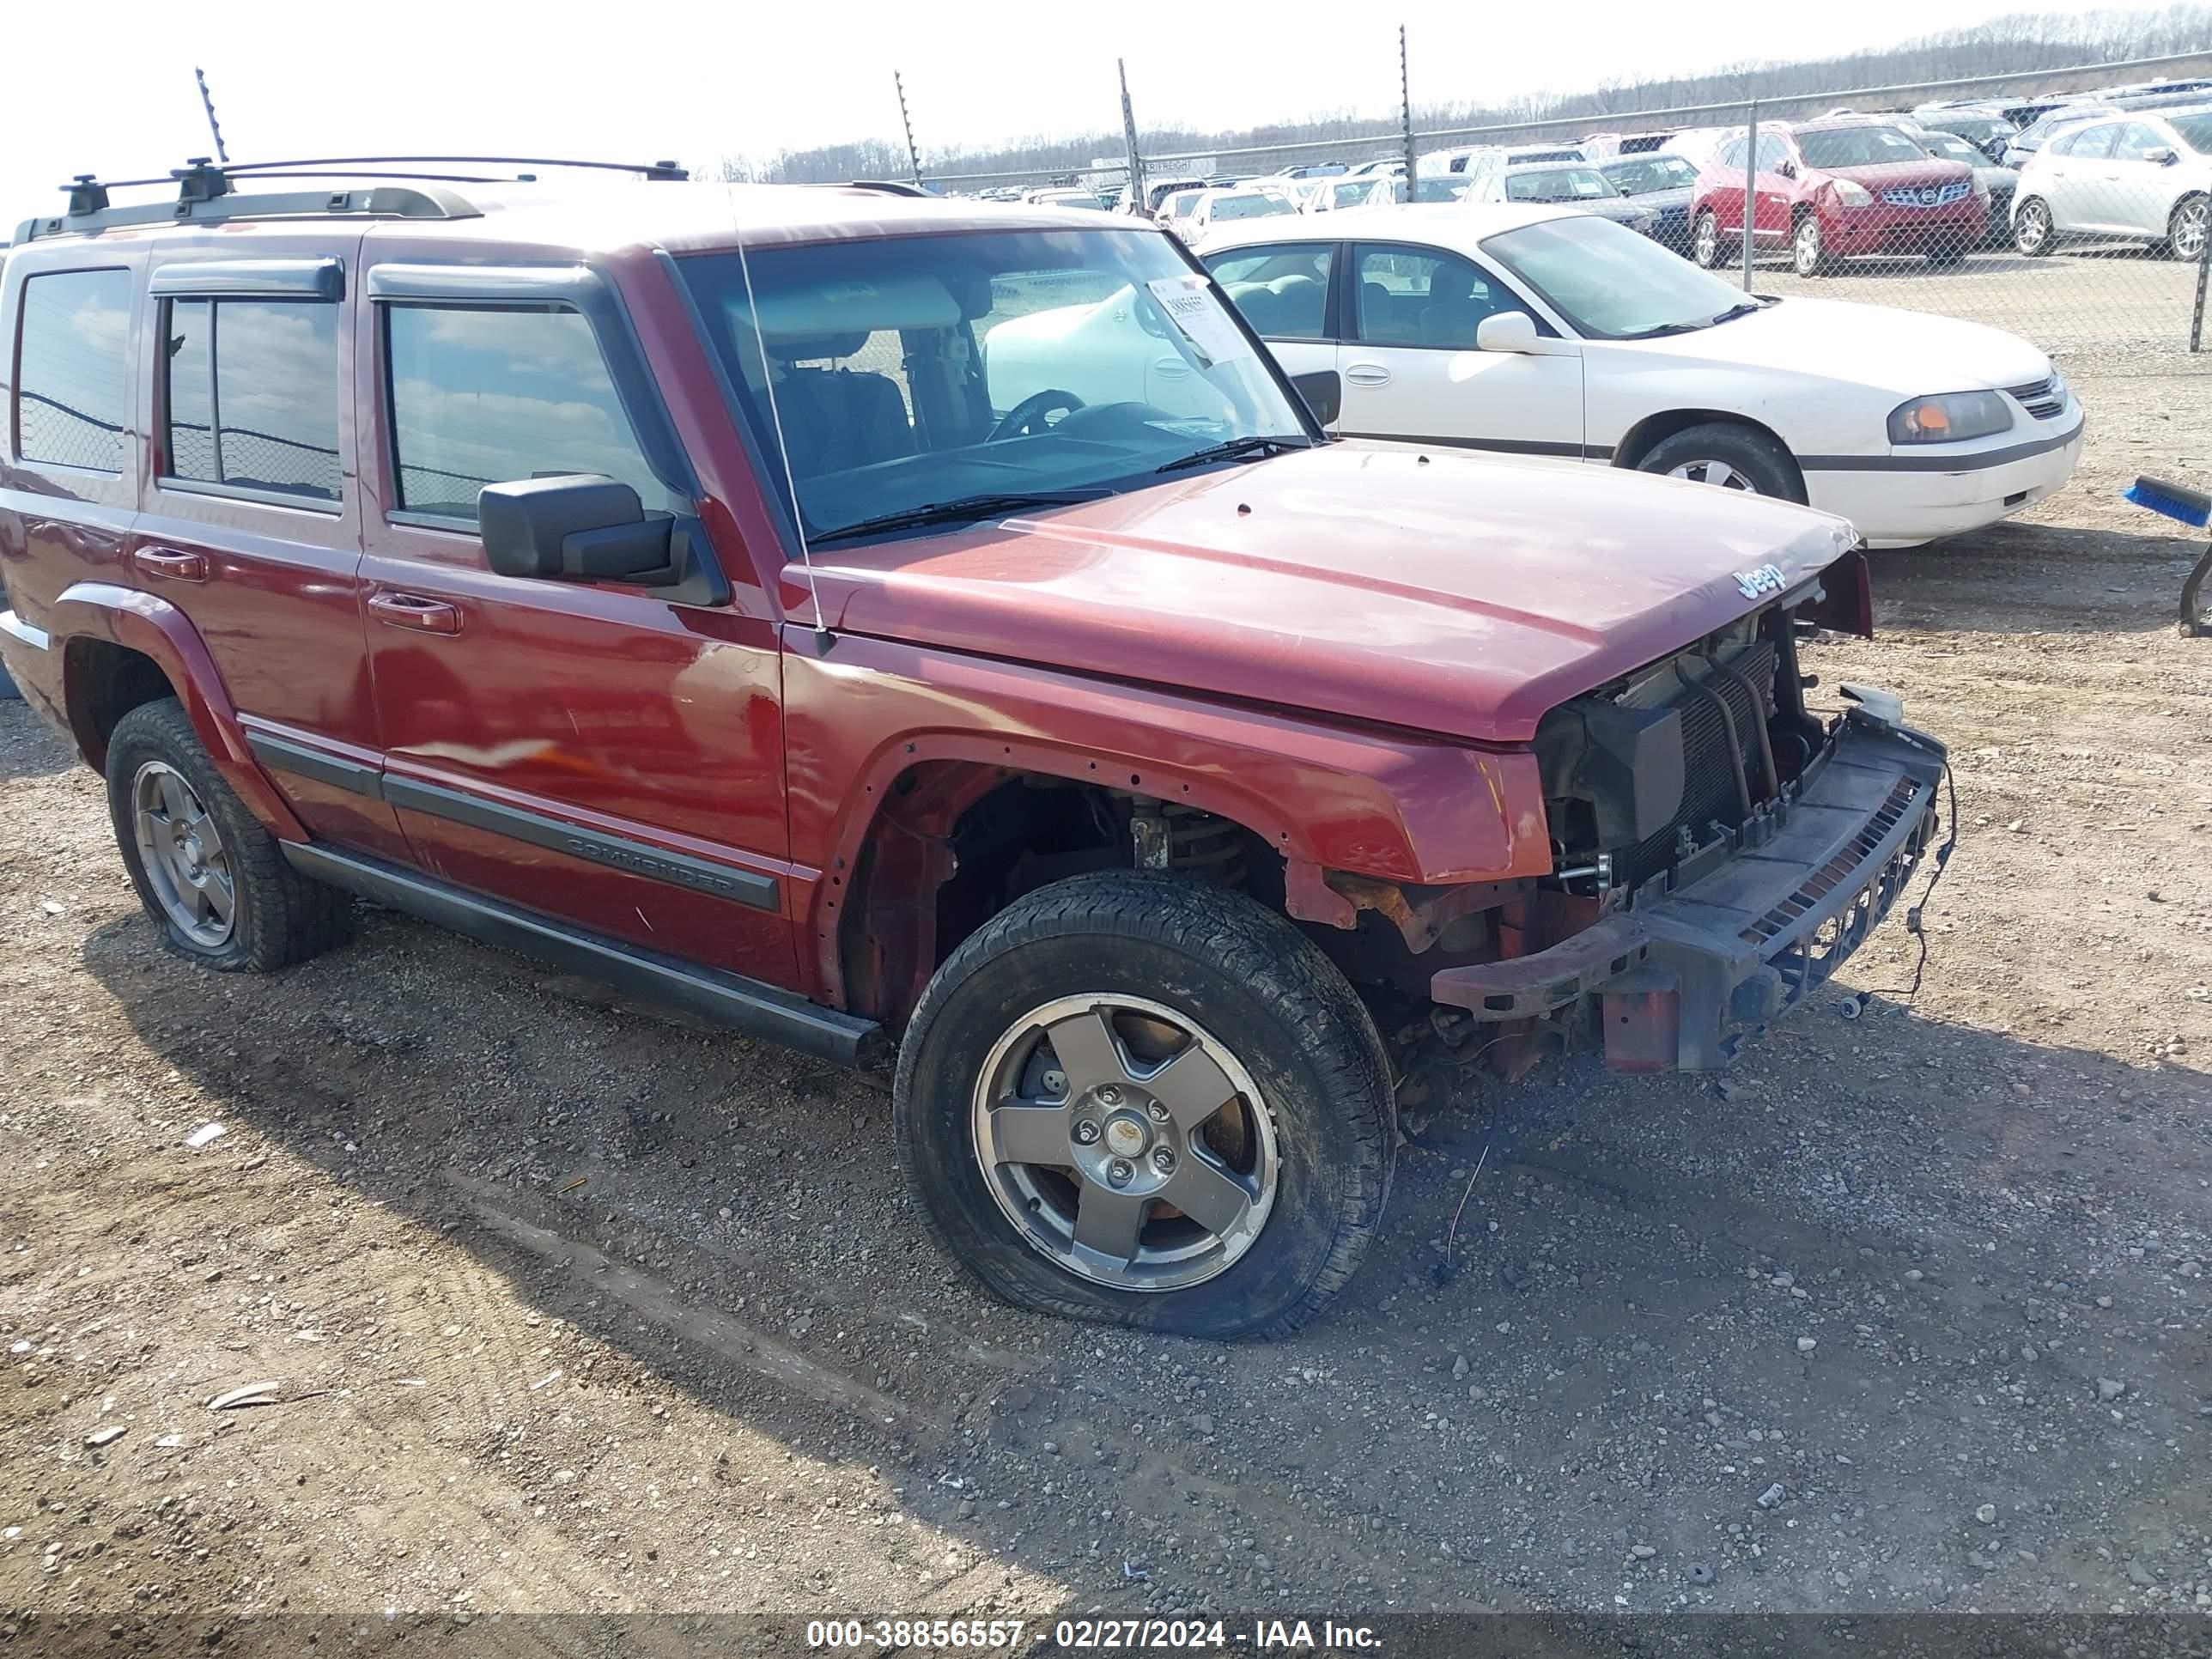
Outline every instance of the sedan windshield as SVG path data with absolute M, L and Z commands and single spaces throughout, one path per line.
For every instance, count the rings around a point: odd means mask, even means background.
M 1217 198 L 1211 207 L 1210 216 L 1213 221 L 1220 222 L 1295 212 L 1295 205 L 1286 198 L 1273 194 L 1254 193 Z
M 1987 157 L 1962 139 L 1948 133 L 1929 132 L 1922 137 L 1922 145 L 1929 154 L 1937 158 L 1958 161 L 1972 167 L 1988 166 Z
M 1697 171 L 1689 162 L 1677 156 L 1655 155 L 1608 164 L 1601 169 L 1607 179 L 1623 194 L 1632 195 L 1693 187 L 1697 180 Z
M 1707 273 L 1636 232 L 1608 219 L 1578 214 L 1552 219 L 1491 236 L 1481 244 L 1484 252 L 1534 290 L 1586 337 L 1618 339 L 1647 337 L 1711 325 L 1751 304 L 1740 289 Z
M 1505 176 L 1505 196 L 1510 201 L 1557 202 L 1610 198 L 1619 194 L 1611 183 L 1594 167 L 1546 167 L 1508 173 Z
M 1902 132 L 1886 127 L 1850 127 L 1807 131 L 1799 135 L 1798 143 L 1807 164 L 1817 168 L 1833 169 L 1924 161 L 1925 154 Z
M 1160 469 L 1248 438 L 1310 442 L 1307 421 L 1218 290 L 1159 232 L 1106 228 L 899 236 L 750 252 L 750 282 L 736 252 L 685 257 L 678 264 L 779 495 L 794 487 L 799 520 L 813 543 L 977 520 L 1151 483 Z M 1228 453 L 1222 465 L 1262 448 Z
M 1943 118 L 1942 129 L 1977 145 L 1984 145 L 1996 138 L 2010 138 L 2016 130 L 2010 124 L 1996 118 L 1951 117 Z

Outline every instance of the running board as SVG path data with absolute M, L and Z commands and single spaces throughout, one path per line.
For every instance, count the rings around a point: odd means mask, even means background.
M 316 845 L 282 842 L 285 859 L 301 873 L 501 950 L 524 956 L 727 1028 L 838 1064 L 866 1067 L 887 1058 L 887 1042 L 878 1023 L 827 1008 L 757 980 L 687 963 L 561 923 L 368 857 Z

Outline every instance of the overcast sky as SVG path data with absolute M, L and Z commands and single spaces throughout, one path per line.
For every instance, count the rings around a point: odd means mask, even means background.
M 1304 0 L 1219 12 L 1100 3 L 939 6 L 872 0 L 829 5 L 670 0 L 629 8 L 389 0 L 371 8 L 321 8 L 246 0 L 206 8 L 17 0 L 5 27 L 9 77 L 0 91 L 0 213 L 9 224 L 60 204 L 55 187 L 79 171 L 126 177 L 160 172 L 210 148 L 191 70 L 207 69 L 233 159 L 439 150 L 712 161 L 899 131 L 890 74 L 902 70 L 925 157 L 934 148 L 1118 123 L 1114 58 L 1126 57 L 1139 122 L 1221 127 L 1339 109 L 1386 114 L 1396 107 L 1395 15 Z M 1409 7 L 1415 104 L 1580 88 L 1601 80 L 1875 46 L 2021 9 L 1982 0 L 1858 0 L 1845 7 L 1808 1 L 1729 12 L 1635 0 L 1584 0 L 1549 12 Z M 2036 10 L 2094 9 L 2042 0 Z

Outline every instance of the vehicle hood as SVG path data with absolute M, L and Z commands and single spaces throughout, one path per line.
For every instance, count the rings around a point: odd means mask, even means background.
M 1699 485 L 1587 466 L 1509 460 L 1400 445 L 1340 442 L 990 526 L 817 554 L 814 563 L 824 612 L 837 629 L 1479 741 L 1524 743 L 1547 709 L 1716 629 L 1773 598 L 1772 566 L 1786 588 L 1820 570 L 1855 543 L 1847 522 L 1810 509 Z
M 1636 352 L 1662 355 L 1683 363 L 1770 370 L 1875 388 L 1900 398 L 1936 392 L 2021 386 L 2041 380 L 2052 372 L 2049 358 L 2032 343 L 1996 328 L 1916 312 L 1850 302 L 1792 297 L 1716 326 L 1632 344 Z
M 1973 171 L 1966 164 L 1930 156 L 1922 160 L 1817 169 L 1820 177 L 1846 179 L 1877 193 L 1885 189 L 1945 184 L 1970 180 Z

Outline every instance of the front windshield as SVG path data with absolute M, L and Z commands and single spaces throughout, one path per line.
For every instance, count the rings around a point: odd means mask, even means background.
M 1925 161 L 1925 154 L 1899 130 L 1884 127 L 1852 127 L 1808 131 L 1799 135 L 1798 144 L 1807 163 L 1815 168 L 1832 169 Z
M 1610 198 L 1620 192 L 1594 167 L 1569 168 L 1546 168 L 1524 172 L 1509 172 L 1504 178 L 1506 199 L 1519 202 L 1563 202 Z
M 1705 326 L 1747 301 L 1741 291 L 1611 219 L 1573 214 L 1490 236 L 1481 244 L 1484 252 L 1543 298 L 1584 337 L 1620 339 Z
M 766 460 L 773 487 L 784 495 L 787 457 L 804 530 L 817 544 L 878 518 L 993 494 L 1069 491 L 1106 494 L 1152 482 L 1156 470 L 1221 444 L 1261 436 L 1309 442 L 1305 421 L 1217 289 L 1158 231 L 1107 228 L 899 235 L 750 252 L 752 305 L 736 252 L 684 257 L 678 264 Z
M 1931 155 L 1939 158 L 1958 161 L 1971 166 L 1987 166 L 1986 157 L 1965 141 L 1950 134 L 1932 132 L 1925 135 L 1922 141 L 1924 149 Z
M 1623 193 L 1632 195 L 1692 187 L 1696 184 L 1697 170 L 1680 157 L 1657 155 L 1611 164 L 1602 169 L 1607 178 Z
M 2212 155 L 2212 110 L 2168 117 L 2168 123 L 2189 149 L 2202 155 Z
M 1188 191 L 1176 194 L 1168 198 L 1164 210 L 1171 216 L 1187 216 L 1202 191 Z
M 1951 118 L 1944 122 L 1943 129 L 1976 145 L 1984 145 L 1994 138 L 2012 137 L 2015 131 L 2010 124 L 1999 118 Z
M 1217 198 L 1211 210 L 1211 218 L 1217 222 L 1237 220 L 1296 212 L 1295 204 L 1285 198 L 1272 194 L 1254 194 Z

